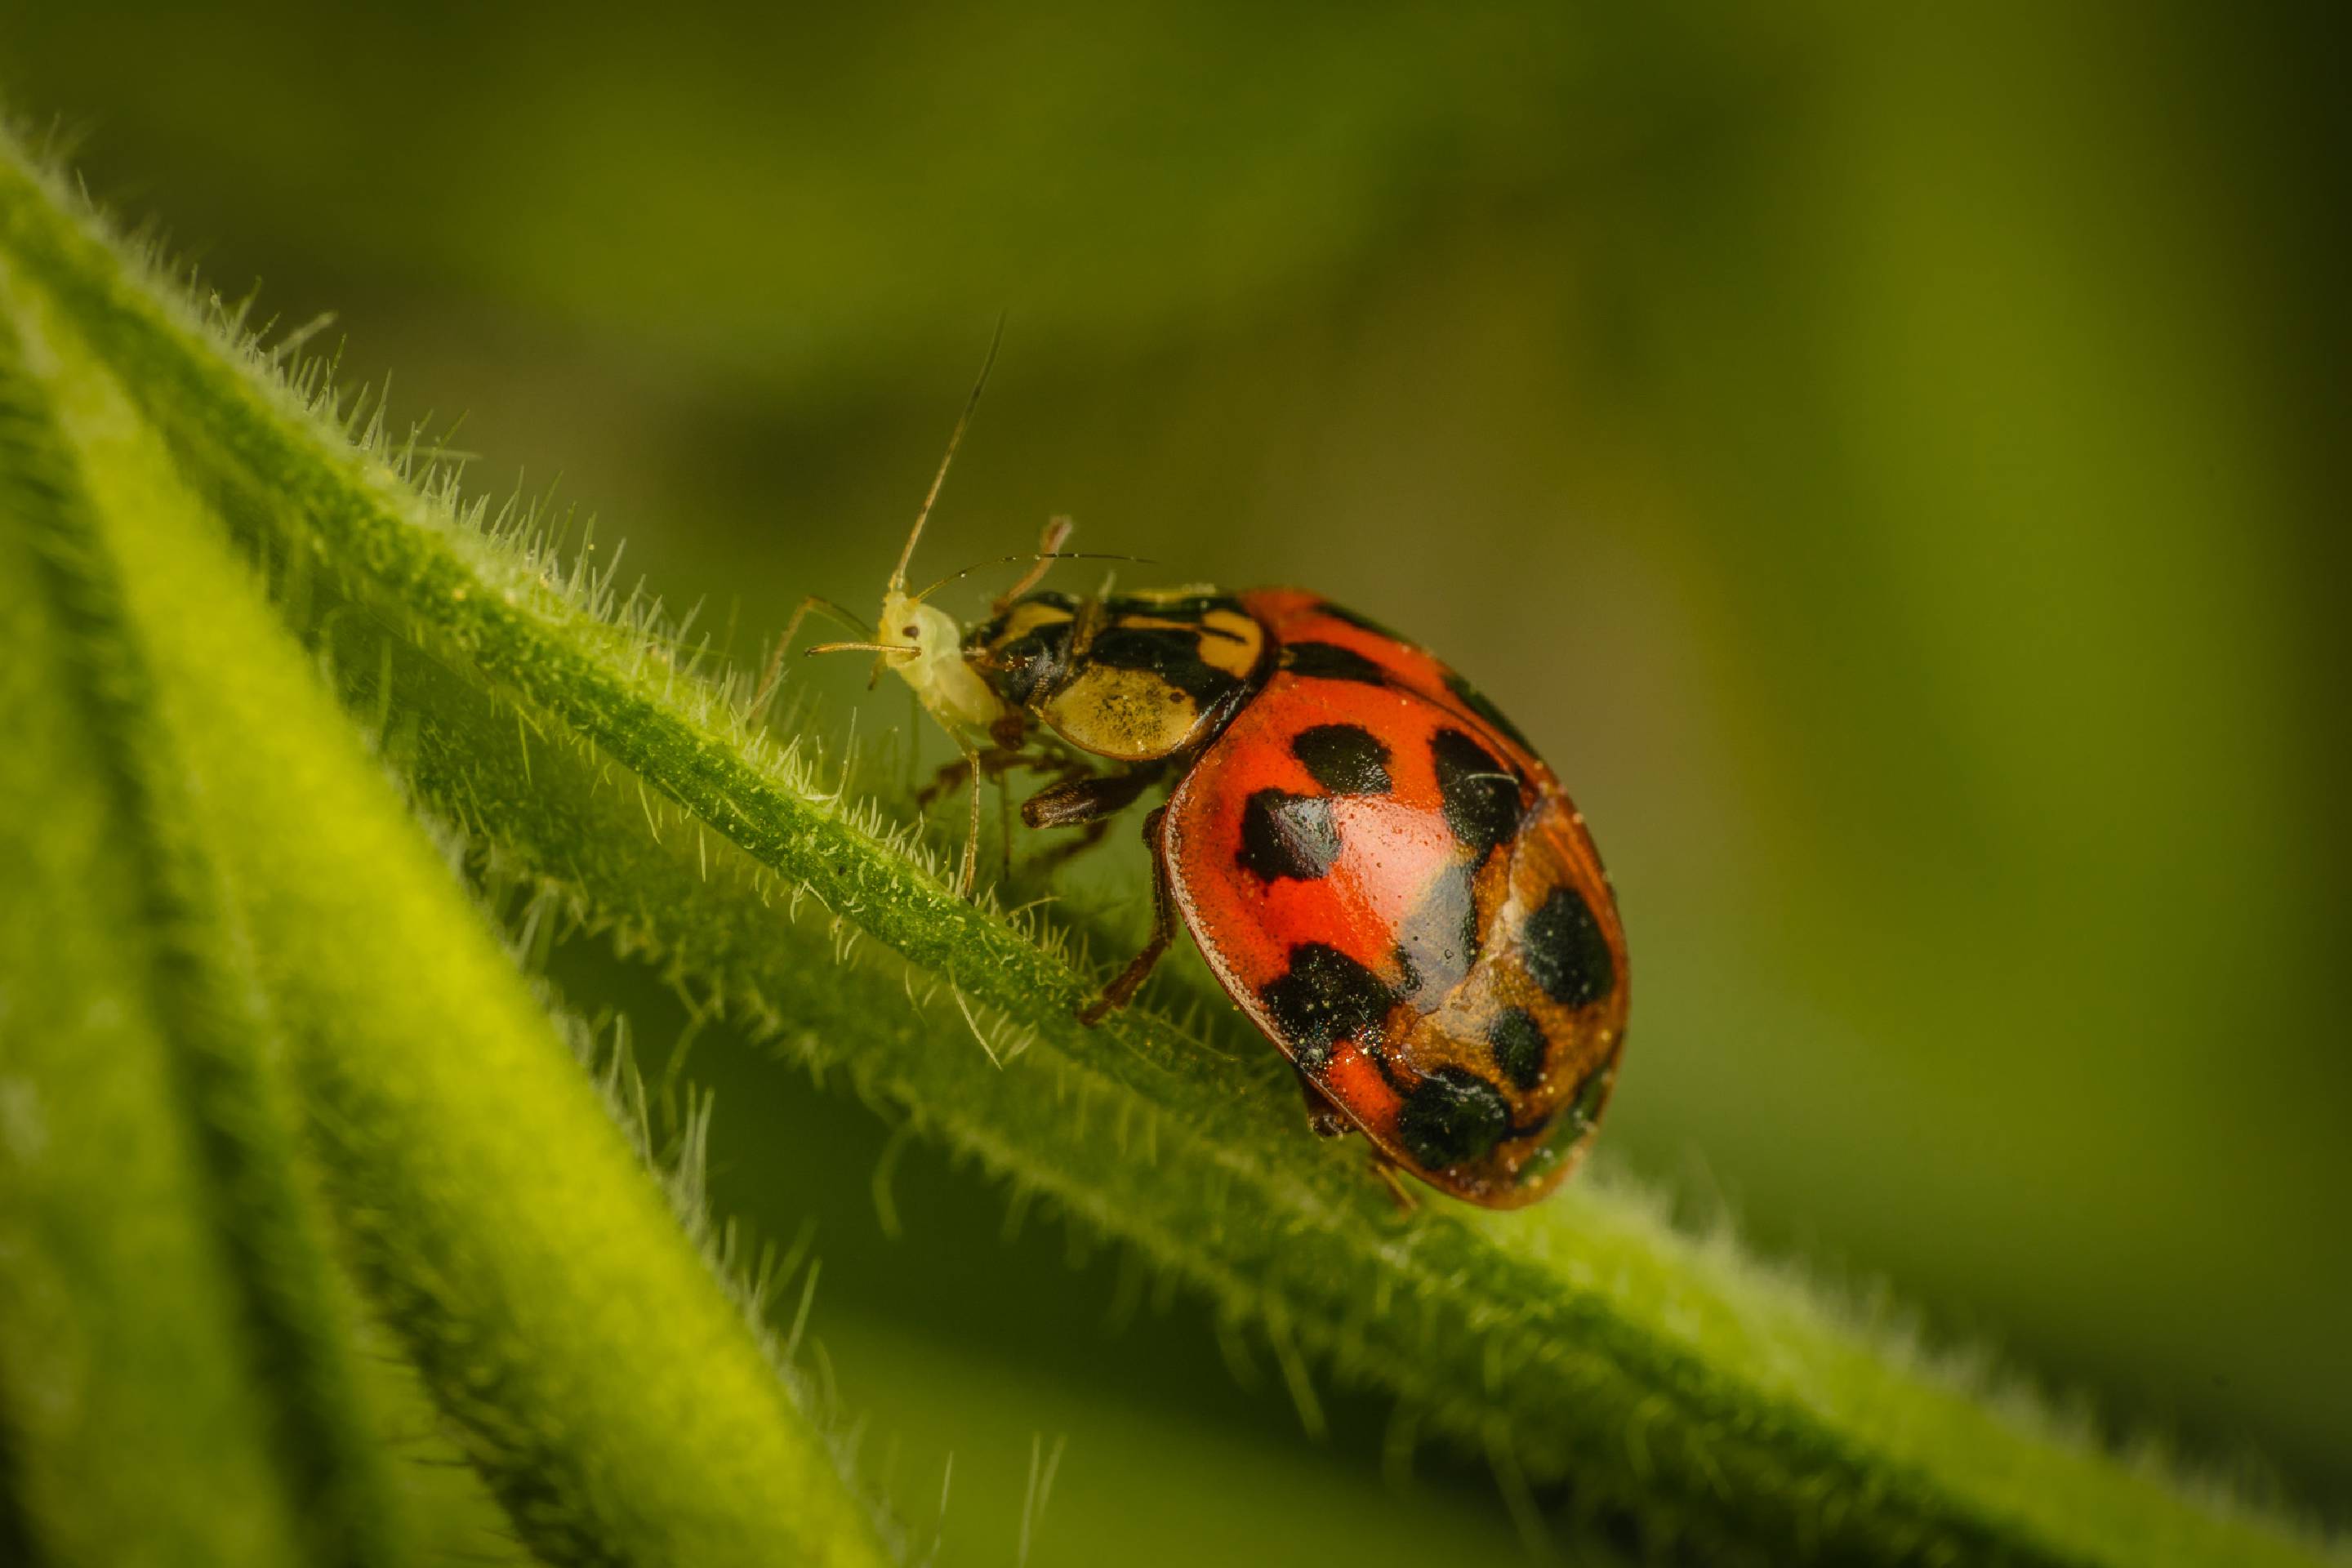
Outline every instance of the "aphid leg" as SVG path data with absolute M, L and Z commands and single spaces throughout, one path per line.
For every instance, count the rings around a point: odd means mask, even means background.
M 753 698 L 751 710 L 756 719 L 777 687 L 788 651 L 803 620 L 812 610 L 824 610 L 849 627 L 870 637 L 872 632 L 860 618 L 822 595 L 810 595 L 802 599 L 793 613 L 768 662 Z
M 976 880 L 977 846 L 981 829 L 982 783 L 985 768 L 982 751 L 959 738 L 971 775 L 969 828 L 957 889 L 960 897 L 969 898 L 972 895 Z
M 1074 521 L 1067 516 L 1059 516 L 1049 521 L 1041 538 L 1036 556 L 1031 566 L 1014 584 L 993 601 L 992 613 L 1001 616 L 1015 602 L 1043 580 L 1074 528 Z
M 1078 1019 L 1090 1026 L 1099 1023 L 1110 1011 L 1125 1006 L 1172 941 L 1175 926 L 1175 910 L 1163 853 L 1163 826 L 1167 808 L 1163 805 L 1153 809 L 1144 819 L 1144 834 L 1153 869 L 1154 931 L 1145 946 L 1096 999 L 1078 1011 Z M 1035 803 L 1034 799 L 1024 806 L 1024 818 Z
M 1307 1122 L 1313 1133 L 1325 1139 L 1343 1137 L 1356 1131 L 1356 1126 L 1303 1069 L 1297 1072 L 1305 1100 Z

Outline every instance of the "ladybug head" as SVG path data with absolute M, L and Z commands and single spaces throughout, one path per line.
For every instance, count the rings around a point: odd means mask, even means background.
M 1069 671 L 1078 605 L 1068 595 L 1045 590 L 1014 599 L 992 618 L 974 627 L 963 637 L 962 658 L 1007 705 L 1016 708 L 1028 708 L 1042 693 L 1053 690 Z

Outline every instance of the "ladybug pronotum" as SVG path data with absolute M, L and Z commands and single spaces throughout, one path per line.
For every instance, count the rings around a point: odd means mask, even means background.
M 1577 808 L 1518 731 L 1465 680 L 1421 647 L 1305 590 L 1206 588 L 1077 596 L 1036 588 L 1069 531 L 1057 520 L 1024 578 L 968 630 L 906 588 L 906 569 L 947 468 L 944 461 L 888 584 L 874 638 L 808 650 L 866 649 L 902 677 L 959 746 L 971 782 L 971 816 L 959 886 L 972 884 L 982 776 L 1023 767 L 1059 775 L 1021 806 L 1027 826 L 1102 831 L 1113 815 L 1164 784 L 1168 798 L 1142 818 L 1156 879 L 1152 937 L 1080 1016 L 1091 1024 L 1129 1000 L 1183 924 L 1230 997 L 1296 1065 L 1318 1132 L 1365 1132 L 1383 1159 L 1455 1196 L 1496 1208 L 1527 1205 L 1559 1186 L 1588 1144 L 1614 1079 L 1629 1011 L 1625 942 L 1609 882 Z

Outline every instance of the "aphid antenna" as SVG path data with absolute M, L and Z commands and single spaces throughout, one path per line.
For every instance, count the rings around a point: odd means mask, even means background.
M 813 612 L 821 612 L 859 632 L 871 635 L 866 623 L 852 612 L 822 595 L 811 595 L 804 597 L 793 612 L 765 668 L 752 700 L 754 711 L 762 707 L 779 681 L 790 646 L 804 618 Z M 854 644 L 821 645 L 805 651 L 812 652 L 874 645 Z
M 872 652 L 883 655 L 910 656 L 919 651 L 913 644 L 888 644 L 868 641 L 837 641 L 813 645 L 803 650 L 805 656 L 851 651 Z
M 929 515 L 940 492 L 953 458 L 979 402 L 1002 342 L 1006 319 L 1002 311 L 997 317 L 987 354 L 965 405 L 954 426 L 941 461 L 928 491 L 889 582 L 892 593 L 904 595 L 907 570 Z
M 934 582 L 910 598 L 912 603 L 923 603 L 933 593 L 977 572 L 990 567 L 1025 562 L 1045 563 L 1060 561 L 1089 560 L 1155 564 L 1153 559 L 1111 552 L 1047 551 L 1013 554 L 976 563 Z M 1034 578 L 1026 578 L 1007 594 L 1007 597 L 1016 597 L 1034 584 Z

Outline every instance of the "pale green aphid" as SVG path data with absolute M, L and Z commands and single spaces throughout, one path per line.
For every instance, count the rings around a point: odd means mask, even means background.
M 886 587 L 873 635 L 866 639 L 819 644 L 805 652 L 873 651 L 876 655 L 875 679 L 887 668 L 906 682 L 923 707 L 956 743 L 970 772 L 970 824 L 957 883 L 958 892 L 969 896 L 975 881 L 984 748 L 994 727 L 1013 714 L 964 657 L 962 627 L 952 616 L 925 602 L 933 592 L 965 574 L 961 572 L 909 595 L 906 584 L 908 566 L 984 385 L 1003 336 L 1002 321 Z M 856 617 L 819 595 L 810 595 L 796 607 L 762 679 L 755 707 L 774 689 L 793 635 L 810 610 L 823 608 L 863 630 Z M 1049 522 L 1030 571 L 1003 597 L 1008 600 L 1028 591 L 1049 567 L 1072 526 L 1066 518 Z

